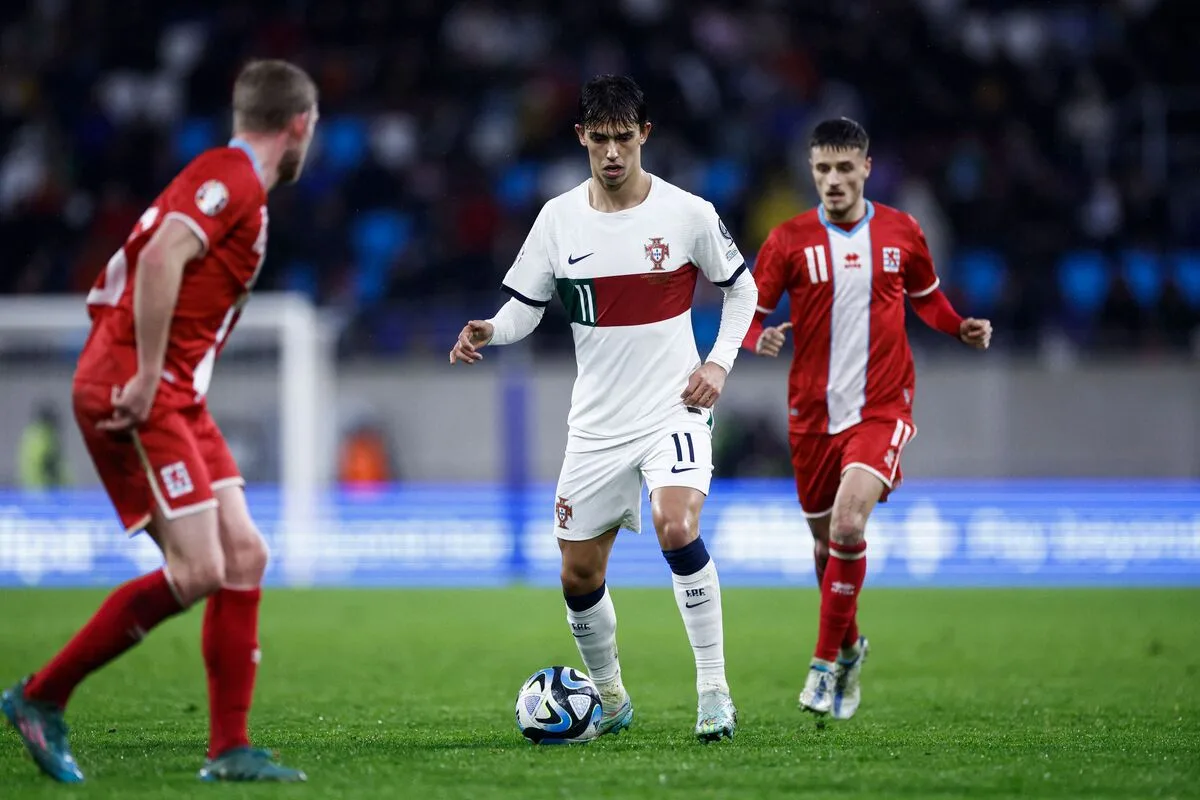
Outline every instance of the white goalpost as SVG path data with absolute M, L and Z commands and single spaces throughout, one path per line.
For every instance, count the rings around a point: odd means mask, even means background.
M 286 552 L 306 553 L 303 541 L 313 535 L 319 512 L 318 499 L 328 477 L 324 468 L 332 451 L 334 382 L 327 352 L 326 327 L 312 303 L 303 294 L 262 292 L 253 294 L 229 342 L 230 351 L 249 341 L 275 340 L 279 349 L 279 377 L 278 384 L 280 489 L 281 493 L 280 524 L 277 541 Z M 36 296 L 0 297 L 0 348 L 14 341 L 48 345 L 61 349 L 80 346 L 90 326 L 84 296 Z M 0 391 L 9 380 L 0 370 Z M 218 363 L 215 381 L 219 387 L 221 367 Z

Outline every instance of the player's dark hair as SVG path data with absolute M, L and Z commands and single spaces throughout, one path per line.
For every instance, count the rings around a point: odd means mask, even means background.
M 869 137 L 864 127 L 858 121 L 843 117 L 836 119 L 831 119 L 820 122 L 815 128 L 810 139 L 810 148 L 825 147 L 833 149 L 860 150 L 866 155 L 869 144 Z
M 317 88 L 310 76 L 301 68 L 286 60 L 252 60 L 240 72 L 234 84 L 233 95 L 234 126 L 236 130 L 260 133 L 271 133 L 284 130 L 295 116 L 311 110 L 317 104 Z
M 645 97 L 641 89 L 634 80 L 626 76 L 598 75 L 587 82 L 582 89 L 579 101 L 579 123 L 585 128 L 593 129 L 607 125 L 621 125 L 634 124 L 641 128 L 648 121 Z

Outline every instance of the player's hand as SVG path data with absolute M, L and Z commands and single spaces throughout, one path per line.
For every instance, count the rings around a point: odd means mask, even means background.
M 981 319 L 967 318 L 960 323 L 959 337 L 962 342 L 977 349 L 985 350 L 989 347 L 992 334 L 992 328 L 989 320 Z
M 455 345 L 450 352 L 449 357 L 450 364 L 454 364 L 460 361 L 469 365 L 481 360 L 483 356 L 479 351 L 490 342 L 494 334 L 494 326 L 487 321 L 471 320 L 462 330 Z
M 760 336 L 756 345 L 756 354 L 765 356 L 774 357 L 778 356 L 786 340 L 785 332 L 792 327 L 792 322 L 785 322 L 777 326 L 766 328 Z
M 681 395 L 685 405 L 691 407 L 712 408 L 721 394 L 727 375 L 726 369 L 717 364 L 709 362 L 700 366 L 691 374 L 687 386 Z
M 138 372 L 122 387 L 113 386 L 112 393 L 113 412 L 110 417 L 97 423 L 97 429 L 114 432 L 122 432 L 131 430 L 139 426 L 147 420 L 153 405 L 159 384 L 159 377 Z

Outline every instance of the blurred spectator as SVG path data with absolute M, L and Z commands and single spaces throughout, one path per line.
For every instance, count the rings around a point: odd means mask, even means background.
M 788 443 L 785 435 L 772 424 L 773 420 L 766 415 L 758 414 L 724 414 L 720 424 L 714 428 L 714 469 L 716 473 L 725 477 L 744 478 L 767 477 L 786 477 L 792 474 Z
M 360 424 L 349 430 L 341 443 L 339 461 L 338 480 L 341 485 L 352 488 L 366 488 L 388 483 L 398 478 L 391 466 L 391 460 L 384 432 L 379 428 L 370 424 Z
M 18 464 L 18 485 L 23 489 L 42 490 L 64 486 L 70 481 L 63 456 L 60 421 L 56 407 L 52 402 L 44 402 L 37 407 L 34 417 L 22 433 L 17 456 Z

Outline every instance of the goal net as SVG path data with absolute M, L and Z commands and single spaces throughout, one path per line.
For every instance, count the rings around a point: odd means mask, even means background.
M 100 536 L 111 538 L 120 525 L 110 507 L 105 517 L 100 509 L 106 502 L 70 411 L 73 367 L 91 326 L 83 296 L 25 296 L 0 299 L 0 454 L 11 457 L 0 459 L 0 558 L 30 573 L 56 570 L 91 574 L 98 583 L 109 577 L 97 545 Z M 333 470 L 334 422 L 326 416 L 335 404 L 332 356 L 327 326 L 307 297 L 292 293 L 256 293 L 248 304 L 217 366 L 209 403 L 249 484 L 277 486 L 266 501 L 278 508 L 251 508 L 251 512 L 266 518 L 276 558 L 284 557 L 294 580 L 302 581 L 320 515 L 320 498 Z M 38 452 L 29 448 L 30 429 L 48 424 L 56 430 L 61 449 L 62 485 L 32 486 L 23 471 L 38 472 Z M 242 373 L 231 392 L 222 392 L 222 375 Z M 95 504 L 84 512 L 64 506 Z M 27 583 L 38 583 L 39 574 L 26 574 Z M 72 584 L 87 576 L 76 574 Z M 158 557 L 151 551 L 141 557 Z

